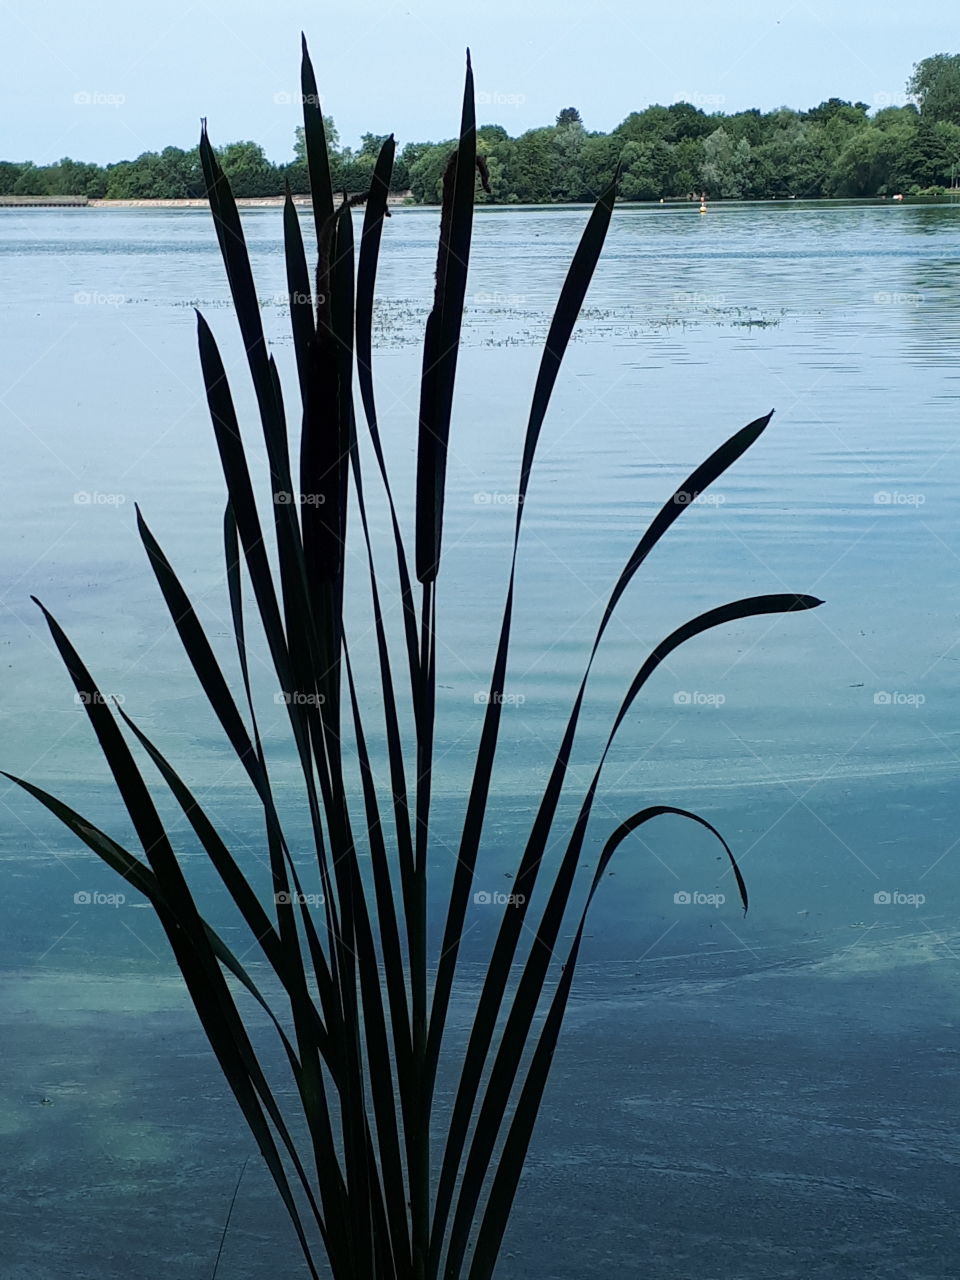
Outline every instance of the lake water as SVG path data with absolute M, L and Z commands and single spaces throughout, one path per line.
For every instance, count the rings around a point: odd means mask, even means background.
M 763 439 L 672 527 L 622 601 L 597 661 L 572 772 L 582 786 L 627 684 L 651 646 L 690 616 L 731 599 L 766 592 L 807 591 L 827 601 L 816 612 L 740 622 L 696 639 L 662 666 L 622 728 L 608 765 L 585 862 L 627 813 L 658 801 L 698 810 L 724 832 L 741 861 L 752 899 L 746 919 L 708 833 L 667 818 L 625 844 L 596 906 L 570 1016 L 499 1275 L 571 1280 L 618 1273 L 660 1280 L 757 1280 L 845 1275 L 930 1280 L 960 1275 L 957 1103 L 960 1099 L 960 807 L 960 206 L 794 204 L 618 210 L 541 439 L 524 525 L 519 601 L 495 797 L 477 889 L 505 891 L 608 593 L 648 520 L 690 471 L 735 429 L 775 407 Z M 262 472 L 240 348 L 210 217 L 205 211 L 2 211 L 3 468 L 0 472 L 3 691 L 0 766 L 55 792 L 121 839 L 129 835 L 89 729 L 30 595 L 51 608 L 100 679 L 202 793 L 237 847 L 259 856 L 255 810 L 178 647 L 134 528 L 137 501 L 234 670 L 220 548 L 223 489 L 196 357 L 193 306 L 214 325 Z M 134 894 L 119 908 L 74 899 L 123 889 L 32 800 L 2 787 L 0 926 L 2 985 L 0 1271 L 5 1280 L 209 1276 L 237 1172 L 252 1148 L 179 986 L 159 928 Z M 430 859 L 438 895 L 448 877 L 505 587 L 520 447 L 541 344 L 586 208 L 479 211 L 452 439 L 440 596 L 437 835 Z M 420 340 L 432 290 L 437 211 L 402 208 L 385 225 L 375 361 L 381 419 L 404 519 L 411 515 Z M 290 1253 L 282 1207 L 253 1161 L 240 1192 L 218 1280 L 254 1280 Z M 243 218 L 272 346 L 294 402 L 279 210 L 252 210 Z M 461 1026 L 497 909 L 477 905 L 466 942 Z M 264 667 L 255 676 L 280 777 L 292 763 Z M 202 859 L 184 843 L 198 894 L 214 887 Z

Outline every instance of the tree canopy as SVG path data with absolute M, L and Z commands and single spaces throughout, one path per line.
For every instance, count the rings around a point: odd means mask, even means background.
M 478 191 L 478 199 L 506 203 L 580 202 L 593 200 L 621 163 L 621 197 L 632 200 L 657 200 L 705 194 L 714 199 L 856 197 L 892 195 L 955 185 L 960 174 L 960 54 L 936 54 L 916 64 L 906 86 L 912 101 L 872 112 L 867 103 L 832 97 L 803 111 L 782 107 L 772 111 L 708 112 L 686 101 L 653 105 L 631 113 L 609 133 L 588 130 L 576 106 L 562 107 L 552 123 L 512 137 L 500 123 L 483 123 L 477 129 L 477 146 L 489 169 L 490 195 Z M 65 158 L 52 165 L 0 161 L 0 195 L 82 195 L 120 199 L 202 197 L 203 182 L 196 151 L 169 147 L 103 167 Z M 218 152 L 237 196 L 250 197 L 307 192 L 308 179 L 303 129 L 296 129 L 292 162 L 273 164 L 256 142 L 231 142 Z M 439 202 L 444 170 L 455 140 L 408 142 L 399 145 L 391 188 L 422 204 Z M 325 118 L 334 188 L 351 193 L 367 190 L 383 135 L 365 133 L 356 149 L 341 144 L 334 120 Z

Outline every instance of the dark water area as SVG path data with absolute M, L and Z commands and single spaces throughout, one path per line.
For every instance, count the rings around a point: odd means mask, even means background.
M 618 210 L 543 432 L 524 520 L 516 623 L 493 804 L 469 917 L 453 1031 L 462 1035 L 528 828 L 610 589 L 648 521 L 689 472 L 740 425 L 776 408 L 763 440 L 675 523 L 619 606 L 596 662 L 547 871 L 554 865 L 622 695 L 649 648 L 693 614 L 759 592 L 807 591 L 827 601 L 813 613 L 741 621 L 700 637 L 671 656 L 648 685 L 613 743 L 584 850 L 581 896 L 604 839 L 628 813 L 655 802 L 695 809 L 720 828 L 739 858 L 752 900 L 745 918 L 722 851 L 705 831 L 665 817 L 625 843 L 594 905 L 570 1013 L 499 1274 L 561 1280 L 616 1274 L 674 1280 L 771 1280 L 846 1275 L 941 1280 L 960 1274 L 958 1224 L 960 629 L 960 206 L 799 204 Z M 29 210 L 0 217 L 4 353 L 0 670 L 1 767 L 54 791 L 120 840 L 133 837 L 30 593 L 54 612 L 100 680 L 184 774 L 254 877 L 265 862 L 257 810 L 181 652 L 135 532 L 135 501 L 180 573 L 228 670 L 236 669 L 220 546 L 223 490 L 196 357 L 193 305 L 205 312 L 221 342 L 256 467 L 264 464 L 210 217 L 204 211 Z M 0 1127 L 8 1155 L 0 1175 L 0 1276 L 5 1280 L 209 1277 L 238 1170 L 254 1149 L 190 1008 L 151 910 L 26 795 L 0 785 Z M 541 344 L 586 209 L 515 209 L 478 214 L 451 452 L 439 618 L 436 828 L 429 861 L 437 902 L 449 882 L 506 583 L 521 442 Z M 379 411 L 404 521 L 411 516 L 420 339 L 432 289 L 437 211 L 399 209 L 385 227 L 375 351 Z M 241 1188 L 218 1280 L 253 1280 L 293 1259 L 288 1224 L 267 1175 L 252 1158 Z M 293 397 L 279 212 L 243 215 L 273 351 Z M 253 673 L 272 769 L 311 873 L 293 758 L 265 664 Z M 350 565 L 354 658 L 382 767 L 367 601 L 357 544 Z M 243 937 L 184 821 L 163 801 L 195 891 L 228 942 Z M 372 511 L 391 619 L 398 623 L 382 502 Z

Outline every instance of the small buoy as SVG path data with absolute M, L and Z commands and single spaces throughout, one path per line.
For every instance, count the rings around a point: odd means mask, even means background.
M 702 201 L 699 210 L 699 214 L 705 214 L 708 212 L 706 203 Z

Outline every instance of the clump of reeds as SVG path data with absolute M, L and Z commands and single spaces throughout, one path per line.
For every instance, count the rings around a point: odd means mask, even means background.
M 311 1277 L 325 1265 L 337 1280 L 486 1280 L 494 1271 L 574 980 L 588 909 L 617 848 L 638 826 L 666 814 L 691 819 L 716 834 L 730 860 L 744 910 L 748 895 L 732 852 L 708 820 L 677 807 L 652 805 L 626 817 L 604 844 L 576 915 L 572 945 L 560 945 L 604 760 L 628 712 L 659 665 L 689 638 L 736 619 L 812 608 L 821 602 L 807 595 L 771 594 L 720 605 L 669 634 L 632 673 L 556 868 L 539 883 L 594 660 L 609 620 L 653 548 L 693 501 L 755 442 L 771 419 L 763 415 L 730 437 L 666 499 L 614 582 L 547 781 L 530 803 L 534 814 L 464 1044 L 455 1045 L 461 1072 L 451 1108 L 440 1115 L 434 1101 L 437 1071 L 456 983 L 460 945 L 488 816 L 510 647 L 520 532 L 538 441 L 566 349 L 604 243 L 615 202 L 616 174 L 590 214 L 560 292 L 534 386 L 520 465 L 510 575 L 452 882 L 443 904 L 432 898 L 427 858 L 432 828 L 437 635 L 436 580 L 441 567 L 446 468 L 478 171 L 472 75 L 468 61 L 459 140 L 445 172 L 434 298 L 423 342 L 413 558 L 395 504 L 380 437 L 371 366 L 375 282 L 394 151 L 392 136 L 382 145 L 368 193 L 357 257 L 350 199 L 335 204 L 313 70 L 304 44 L 301 87 L 318 256 L 311 272 L 293 200 L 284 209 L 285 256 L 300 402 L 299 456 L 294 470 L 288 419 L 275 363 L 267 347 L 238 209 L 204 126 L 200 150 L 210 205 L 256 395 L 273 499 L 269 531 L 256 504 L 244 439 L 215 337 L 203 317 L 197 316 L 201 371 L 226 485 L 224 549 L 241 693 L 239 703 L 173 566 L 138 511 L 139 534 L 187 656 L 260 805 L 273 892 L 266 903 L 179 771 L 121 707 L 112 707 L 53 616 L 43 611 L 137 832 L 143 855 L 133 854 L 34 783 L 15 778 L 151 903 L 159 917 L 202 1025 L 292 1220 Z M 243 577 L 249 581 L 301 768 L 315 861 L 306 884 L 293 859 L 261 738 L 249 672 Z M 267 995 L 204 916 L 120 722 L 151 761 L 175 798 L 277 981 L 280 997 Z M 386 786 L 374 775 L 344 609 L 348 496 L 353 493 L 369 583 L 388 766 Z M 401 608 L 403 674 L 393 669 L 358 446 L 354 382 L 376 464 L 373 478 L 387 503 Z M 242 989 L 267 1013 L 296 1086 L 300 1124 L 289 1127 L 236 997 Z M 344 774 L 344 739 L 359 760 L 360 791 L 350 789 Z M 428 907 L 445 914 L 440 944 L 430 947 Z M 412 707 L 413 744 L 404 740 L 404 707 Z M 369 856 L 369 877 L 361 872 L 360 850 Z

